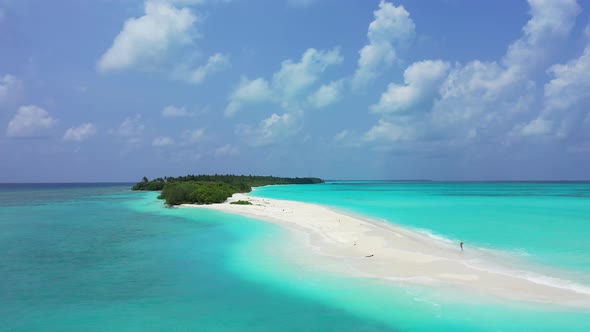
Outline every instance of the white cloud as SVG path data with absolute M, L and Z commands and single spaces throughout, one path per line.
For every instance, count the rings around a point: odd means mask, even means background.
M 590 127 L 583 122 L 590 114 L 590 110 L 587 105 L 590 101 L 590 78 L 588 74 L 590 71 L 590 45 L 588 45 L 580 56 L 564 64 L 560 64 L 550 67 L 548 71 L 553 77 L 544 87 L 544 106 L 541 113 L 543 117 L 557 123 L 554 128 L 556 136 L 563 138 L 575 133 L 586 135 L 590 134 Z
M 366 136 L 359 135 L 358 131 L 345 129 L 341 131 L 334 135 L 333 140 L 337 146 L 344 147 L 354 148 L 359 147 L 369 141 L 363 136 Z
M 206 77 L 212 73 L 218 72 L 229 68 L 230 64 L 229 56 L 219 53 L 217 53 L 209 57 L 207 64 L 204 65 L 191 72 L 187 78 L 186 78 L 188 82 L 198 84 L 203 82 Z
M 282 62 L 280 70 L 273 75 L 272 84 L 276 95 L 284 101 L 287 101 L 298 96 L 300 92 L 315 83 L 318 79 L 320 74 L 324 72 L 327 68 L 333 65 L 339 65 L 344 61 L 338 49 L 334 49 L 329 51 L 319 51 L 310 47 L 304 53 L 299 62 L 294 62 L 290 59 Z
M 140 65 L 156 62 L 177 46 L 191 43 L 194 37 L 192 29 L 193 25 L 199 19 L 187 8 L 177 9 L 172 5 L 163 1 L 147 0 L 145 4 L 145 15 L 138 18 L 131 18 L 126 21 L 122 30 L 115 39 L 111 47 L 102 56 L 97 65 L 97 69 L 102 72 L 125 69 Z
M 160 0 L 160 1 L 169 3 L 170 4 L 183 6 L 188 5 L 202 5 L 206 3 L 208 1 L 206 0 Z
M 176 142 L 175 141 L 173 138 L 165 136 L 161 136 L 153 139 L 152 144 L 153 147 L 163 147 L 172 145 Z
M 64 140 L 77 141 L 83 141 L 96 134 L 96 130 L 95 126 L 91 123 L 86 123 L 76 127 L 68 128 L 63 137 Z
M 280 70 L 273 74 L 272 84 L 263 78 L 259 78 L 252 80 L 242 77 L 240 84 L 234 89 L 229 98 L 229 102 L 225 111 L 225 116 L 231 116 L 241 109 L 244 104 L 271 101 L 280 105 L 284 108 L 288 108 L 290 103 L 297 103 L 296 99 L 305 91 L 318 81 L 321 74 L 330 66 L 341 64 L 344 61 L 338 49 L 326 51 L 309 48 L 303 54 L 299 62 L 295 62 L 289 59 L 282 62 Z
M 515 131 L 522 136 L 545 135 L 552 135 L 558 138 L 564 138 L 574 133 L 584 134 L 589 131 L 583 120 L 590 114 L 587 104 L 590 99 L 590 79 L 587 74 L 590 70 L 590 45 L 587 45 L 580 56 L 564 64 L 553 65 L 546 71 L 553 77 L 544 87 L 543 107 L 539 115 L 529 122 L 515 126 Z M 574 17 L 578 14 L 579 8 L 576 2 L 572 0 L 551 3 L 535 0 L 530 0 L 533 15 L 538 15 L 538 18 L 532 18 L 524 29 L 529 44 L 537 45 L 528 52 L 521 51 L 512 57 L 523 63 L 534 62 L 535 57 L 547 53 L 556 46 L 550 43 L 559 37 L 563 38 L 568 35 L 575 21 Z M 525 42 L 517 43 L 511 46 L 511 51 Z
M 348 137 L 350 134 L 349 130 L 342 130 L 342 131 L 338 133 L 334 136 L 334 140 L 337 141 L 341 141 Z
M 145 128 L 144 124 L 141 121 L 141 115 L 136 115 L 132 117 L 126 117 L 122 123 L 120 124 L 118 128 L 114 130 L 114 134 L 124 140 L 127 145 L 130 146 L 138 145 L 141 143 L 142 139 L 143 132 Z
M 285 113 L 281 115 L 273 113 L 269 118 L 262 120 L 260 124 L 256 127 L 241 125 L 237 127 L 237 134 L 241 136 L 248 144 L 255 146 L 261 146 L 274 144 L 282 141 L 295 135 L 301 130 L 303 123 L 303 111 L 295 111 L 297 112 Z
M 529 123 L 521 127 L 517 128 L 517 133 L 522 136 L 544 135 L 550 133 L 552 125 L 551 122 L 542 118 L 537 118 Z
M 132 117 L 126 117 L 120 125 L 116 131 L 116 134 L 121 137 L 125 137 L 138 136 L 142 134 L 145 127 L 141 122 L 141 115 L 136 115 Z
M 540 65 L 548 58 L 545 56 L 555 52 L 555 47 L 568 36 L 575 22 L 575 18 L 580 10 L 575 0 L 561 0 L 557 1 L 539 0 L 529 0 L 531 18 L 523 28 L 523 33 L 522 37 L 510 45 L 503 59 L 505 66 L 514 70 L 521 71 L 525 71 Z
M 534 100 L 535 82 L 532 77 L 535 72 L 544 68 L 551 55 L 559 49 L 555 46 L 566 40 L 579 9 L 574 0 L 558 1 L 529 0 L 531 18 L 523 28 L 521 37 L 509 45 L 501 62 L 485 62 L 474 60 L 463 65 L 457 64 L 451 69 L 440 90 L 440 98 L 436 100 L 429 119 L 421 119 L 420 122 L 429 121 L 441 132 L 445 131 L 445 135 L 469 137 L 468 132 L 474 130 L 481 134 L 485 132 L 492 136 L 501 137 L 512 129 L 514 115 L 530 108 Z
M 387 91 L 383 93 L 378 104 L 372 106 L 371 110 L 375 112 L 386 113 L 391 113 L 402 112 L 414 109 L 417 106 L 424 106 L 431 107 L 432 101 L 448 71 L 449 64 L 440 60 L 434 61 L 429 60 L 414 63 L 404 71 L 404 79 L 405 85 L 400 85 L 393 83 L 389 84 Z
M 169 118 L 178 117 L 190 117 L 194 116 L 194 113 L 187 111 L 185 107 L 177 107 L 173 105 L 168 105 L 170 106 L 166 106 L 161 112 L 161 116 Z
M 550 67 L 548 71 L 553 77 L 544 87 L 545 104 L 547 111 L 552 112 L 566 110 L 590 98 L 590 46 L 587 46 L 580 57 L 572 60 L 565 64 L 560 64 Z
M 416 143 L 437 141 L 437 150 L 445 146 L 452 147 L 469 144 L 475 140 L 498 144 L 507 142 L 505 138 L 543 133 L 553 127 L 550 122 L 521 120 L 527 117 L 535 119 L 539 116 L 534 112 L 536 83 L 534 79 L 538 73 L 546 67 L 551 57 L 559 48 L 560 43 L 566 41 L 578 11 L 578 7 L 575 1 L 545 1 L 529 0 L 532 16 L 523 29 L 522 36 L 508 46 L 505 54 L 500 61 L 492 61 L 486 62 L 475 60 L 463 64 L 457 63 L 450 68 L 440 71 L 441 75 L 432 75 L 431 80 L 419 76 L 408 80 L 408 70 L 413 67 L 418 68 L 416 63 L 410 66 L 404 75 L 405 85 L 391 84 L 380 100 L 372 109 L 383 115 L 378 124 L 368 131 L 365 136 L 366 141 L 387 141 L 407 139 L 412 140 Z M 422 87 L 415 82 L 432 82 Z M 524 125 L 514 126 L 517 121 L 524 122 Z M 392 114 L 396 115 L 396 120 L 392 123 Z M 427 71 L 420 71 L 425 74 L 432 74 Z M 413 109 L 420 111 L 407 112 Z M 552 120 L 545 117 L 546 121 Z
M 225 116 L 232 116 L 246 104 L 253 103 L 270 102 L 284 110 L 281 116 L 276 111 L 269 117 L 263 120 L 256 126 L 241 124 L 236 127 L 236 133 L 249 144 L 255 146 L 268 145 L 284 141 L 298 133 L 303 128 L 303 107 L 310 106 L 306 103 L 312 103 L 319 108 L 339 99 L 342 82 L 333 82 L 322 87 L 310 97 L 304 99 L 303 94 L 308 92 L 318 81 L 321 75 L 331 66 L 338 65 L 344 61 L 337 48 L 328 51 L 309 48 L 303 54 L 300 60 L 296 62 L 290 59 L 283 61 L 280 70 L 274 73 L 270 82 L 263 78 L 258 78 L 254 80 L 242 79 L 239 85 L 231 94 L 225 112 Z
M 447 127 L 450 133 L 458 134 L 475 126 L 489 127 L 491 123 L 507 122 L 516 113 L 522 112 L 523 108 L 527 109 L 533 98 L 535 83 L 526 76 L 512 76 L 513 71 L 493 62 L 481 62 L 476 60 L 462 66 L 458 65 L 453 68 L 441 86 L 439 99 L 436 100 L 432 109 L 432 121 L 441 128 Z
M 342 92 L 344 85 L 342 80 L 334 81 L 323 85 L 307 99 L 312 107 L 318 108 L 322 108 L 334 103 L 338 101 L 342 98 Z
M 183 133 L 183 137 L 187 140 L 192 143 L 196 143 L 204 141 L 207 138 L 205 134 L 205 129 L 203 128 L 198 128 L 200 129 L 186 131 Z
M 215 150 L 214 154 L 216 155 L 214 156 L 234 156 L 239 154 L 239 148 L 236 146 L 228 144 L 225 145 L 220 147 L 216 149 Z
M 384 68 L 390 66 L 396 58 L 396 47 L 401 46 L 414 36 L 415 25 L 410 16 L 403 6 L 397 7 L 392 4 L 382 0 L 379 5 L 379 9 L 374 12 L 375 20 L 370 23 L 367 36 L 370 42 L 359 51 L 360 57 L 358 61 L 358 67 L 354 75 L 352 83 L 354 89 L 360 88 L 373 81 Z
M 50 130 L 56 125 L 58 121 L 50 116 L 46 110 L 34 105 L 30 105 L 28 106 L 23 106 L 19 108 L 16 114 L 9 123 L 7 129 L 7 136 L 16 138 L 35 137 L 40 137 L 48 135 Z
M 18 79 L 12 75 L 7 74 L 0 77 L 0 104 L 10 99 L 15 95 L 19 93 L 23 86 L 22 81 Z
M 242 77 L 240 84 L 234 89 L 229 98 L 230 101 L 225 111 L 225 116 L 232 116 L 239 110 L 244 103 L 255 103 L 267 101 L 272 97 L 272 93 L 267 81 L 262 78 L 259 78 L 252 80 Z
M 414 138 L 415 134 L 413 128 L 397 125 L 393 123 L 380 119 L 377 124 L 370 129 L 364 136 L 364 140 L 369 141 L 392 141 L 410 140 Z
M 227 3 L 233 1 L 231 0 L 159 0 L 161 1 L 176 5 L 185 6 L 193 6 L 209 4 L 216 3 Z

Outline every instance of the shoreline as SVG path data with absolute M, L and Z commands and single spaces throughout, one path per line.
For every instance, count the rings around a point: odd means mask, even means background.
M 208 209 L 241 215 L 273 223 L 289 230 L 309 248 L 308 259 L 317 261 L 315 266 L 337 273 L 359 277 L 387 280 L 393 283 L 407 283 L 457 288 L 504 299 L 540 303 L 550 303 L 590 309 L 590 286 L 574 283 L 532 271 L 526 271 L 511 263 L 505 264 L 500 258 L 468 245 L 463 253 L 458 246 L 394 224 L 334 210 L 330 207 L 302 202 L 262 198 L 245 194 L 235 194 L 224 203 L 211 205 L 182 204 L 183 207 Z M 248 200 L 254 205 L 231 205 L 236 200 Z

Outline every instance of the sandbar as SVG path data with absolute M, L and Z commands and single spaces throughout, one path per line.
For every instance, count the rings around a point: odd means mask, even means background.
M 306 254 L 312 259 L 317 256 L 328 271 L 368 278 L 377 278 L 397 283 L 421 283 L 474 291 L 480 294 L 521 301 L 549 303 L 579 307 L 590 307 L 590 286 L 550 276 L 538 271 L 520 270 L 513 259 L 504 264 L 502 257 L 467 245 L 462 252 L 457 244 L 435 238 L 414 230 L 391 223 L 355 215 L 317 204 L 264 198 L 246 194 L 235 194 L 224 203 L 209 205 L 182 205 L 188 207 L 211 209 L 245 216 L 274 223 L 292 231 L 310 250 Z M 241 205 L 229 204 L 238 200 L 249 200 L 253 205 Z

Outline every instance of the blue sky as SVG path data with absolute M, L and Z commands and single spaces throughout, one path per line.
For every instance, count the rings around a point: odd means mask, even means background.
M 198 173 L 225 173 L 317 177 L 336 179 L 531 180 L 590 179 L 590 2 L 567 0 L 494 1 L 448 0 L 435 1 L 247 0 L 0 0 L 0 182 L 103 181 L 134 181 L 140 178 Z

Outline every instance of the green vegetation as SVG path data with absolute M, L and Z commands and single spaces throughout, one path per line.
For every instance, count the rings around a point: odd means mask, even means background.
M 167 205 L 192 204 L 206 204 L 221 203 L 231 196 L 235 193 L 243 193 L 250 192 L 252 187 L 281 184 L 312 184 L 323 183 L 324 181 L 318 178 L 287 178 L 268 176 L 249 176 L 227 175 L 188 175 L 180 177 L 170 177 L 158 178 L 150 181 L 147 177 L 143 177 L 142 181 L 133 186 L 131 190 L 154 191 L 161 191 L 159 198 L 165 200 Z M 233 204 L 252 204 L 247 201 L 238 201 Z
M 249 201 L 242 200 L 238 200 L 238 201 L 231 202 L 230 204 L 239 205 L 251 205 L 253 204 Z

